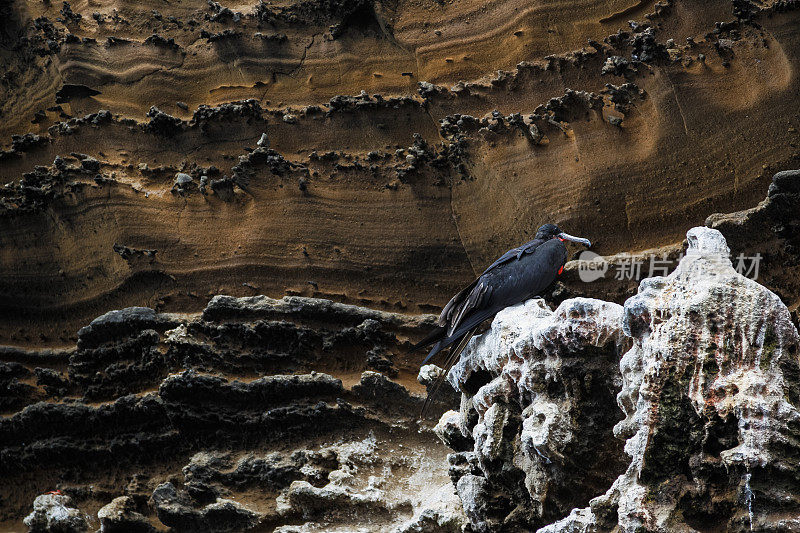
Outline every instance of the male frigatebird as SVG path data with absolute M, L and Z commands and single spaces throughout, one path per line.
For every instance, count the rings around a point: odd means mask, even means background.
M 437 321 L 437 327 L 421 341 L 413 347 L 412 351 L 422 347 L 434 345 L 422 365 L 426 363 L 443 349 L 454 344 L 444 364 L 444 371 L 431 390 L 423 408 L 423 415 L 450 368 L 456 363 L 460 354 L 482 322 L 495 316 L 499 311 L 538 295 L 548 287 L 562 271 L 567 258 L 567 250 L 563 241 L 571 241 L 591 247 L 590 240 L 571 236 L 563 232 L 555 224 L 545 224 L 538 229 L 534 239 L 505 253 L 493 263 L 474 281 L 454 296 L 444 308 Z

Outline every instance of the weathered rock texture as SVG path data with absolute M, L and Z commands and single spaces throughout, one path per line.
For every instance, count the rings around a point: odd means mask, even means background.
M 471 435 L 473 448 L 450 455 L 451 475 L 473 527 L 481 532 L 545 526 L 541 532 L 637 531 L 792 531 L 800 528 L 800 410 L 800 338 L 786 306 L 776 294 L 734 271 L 724 237 L 715 229 L 695 228 L 687 232 L 688 251 L 676 270 L 667 277 L 648 278 L 641 283 L 639 294 L 619 305 L 588 299 L 566 299 L 553 314 L 537 299 L 499 313 L 489 332 L 474 340 L 448 378 L 463 391 L 461 418 L 445 414 L 436 430 L 446 443 Z
M 306 295 L 403 312 L 431 312 L 503 251 L 524 241 L 542 222 L 555 222 L 575 234 L 590 234 L 601 254 L 671 245 L 712 213 L 737 211 L 757 204 L 774 171 L 795 167 L 800 157 L 800 38 L 797 0 L 615 0 L 530 3 L 522 0 L 395 1 L 323 0 L 223 2 L 142 0 L 135 3 L 2 0 L 0 8 L 0 220 L 0 343 L 18 346 L 69 346 L 78 328 L 108 310 L 142 305 L 161 311 L 201 311 L 210 295 Z
M 432 312 L 496 257 L 548 221 L 591 238 L 603 255 L 665 247 L 677 255 L 686 229 L 711 217 L 735 253 L 764 253 L 760 280 L 796 312 L 800 303 L 797 177 L 777 174 L 767 201 L 756 209 L 773 174 L 800 162 L 800 5 L 797 0 L 585 0 L 555 1 L 485 0 L 76 1 L 0 0 L 0 487 L 0 530 L 20 531 L 36 497 L 59 487 L 93 529 L 149 530 L 149 526 L 216 530 L 247 527 L 285 531 L 351 531 L 368 523 L 377 531 L 455 531 L 464 518 L 448 485 L 444 445 L 414 422 L 423 390 L 414 378 L 419 356 L 406 356 L 409 340 L 418 340 L 430 319 L 410 314 Z M 529 307 L 524 316 L 539 333 L 518 349 L 527 357 L 462 368 L 470 394 L 493 382 L 462 411 L 451 413 L 436 429 L 459 453 L 451 469 L 477 523 L 526 527 L 554 521 L 603 491 L 629 463 L 611 429 L 621 418 L 612 398 L 624 385 L 615 360 L 632 340 L 608 319 L 621 309 L 576 299 L 553 312 Z M 588 295 L 621 304 L 636 291 L 635 282 L 610 280 L 582 285 L 569 268 L 546 300 L 554 307 L 570 297 Z M 341 448 L 370 443 L 375 462 Z M 438 371 L 429 366 L 420 381 L 430 385 Z M 444 394 L 437 410 L 456 409 Z
M 490 330 L 469 345 L 461 361 L 449 374 L 450 381 L 464 392 L 460 420 L 447 413 L 436 430 L 448 440 L 449 435 L 461 436 L 460 427 L 474 444 L 467 450 L 450 456 L 451 476 L 464 503 L 465 510 L 478 531 L 521 528 L 549 522 L 588 502 L 591 497 L 603 491 L 625 467 L 621 443 L 612 438 L 612 429 L 619 417 L 614 398 L 621 385 L 618 367 L 619 355 L 625 343 L 621 326 L 622 306 L 584 298 L 564 301 L 555 312 L 549 311 L 542 300 L 534 299 L 499 313 Z
M 83 533 L 89 530 L 87 520 L 80 510 L 74 507 L 71 498 L 67 495 L 54 492 L 38 496 L 34 501 L 32 513 L 25 518 L 24 523 L 32 533 L 58 532 L 63 533 Z
M 0 363 L 8 387 L 2 390 L 6 415 L 0 421 L 0 530 L 70 531 L 147 532 L 168 527 L 177 532 L 225 532 L 287 528 L 283 531 L 352 531 L 368 524 L 371 531 L 458 531 L 466 519 L 448 481 L 445 449 L 428 428 L 417 423 L 425 389 L 414 380 L 416 362 L 407 358 L 410 337 L 417 338 L 434 317 L 426 315 L 408 316 L 310 298 L 288 297 L 277 301 L 264 296 L 243 298 L 213 297 L 201 315 L 164 314 L 142 306 L 108 312 L 79 330 L 77 346 L 61 351 L 0 351 L 1 355 L 24 362 Z M 440 414 L 446 406 L 440 402 L 434 407 Z

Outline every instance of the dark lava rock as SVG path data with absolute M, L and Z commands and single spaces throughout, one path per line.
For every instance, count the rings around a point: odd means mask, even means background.
M 159 389 L 159 395 L 168 402 L 238 406 L 249 410 L 264 408 L 277 403 L 285 403 L 296 399 L 339 395 L 342 390 L 342 381 L 326 374 L 318 373 L 303 375 L 282 375 L 268 376 L 246 383 L 238 381 L 229 381 L 220 377 L 198 374 L 193 371 L 186 371 L 180 374 L 171 376 L 164 380 Z
M 93 320 L 89 325 L 82 328 L 78 331 L 78 349 L 96 347 L 105 341 L 116 341 L 121 337 L 125 337 L 145 329 L 163 330 L 179 325 L 176 320 L 168 316 L 156 313 L 153 309 L 145 307 L 131 307 L 118 310 L 110 311 Z
M 366 370 L 362 375 L 359 383 L 353 386 L 352 391 L 358 398 L 370 403 L 373 403 L 381 409 L 388 411 L 398 411 L 409 412 L 410 406 L 419 408 L 422 404 L 422 399 L 411 396 L 406 388 L 401 385 L 390 380 L 380 373 Z M 416 415 L 416 411 L 412 409 L 413 414 Z
M 60 397 L 66 395 L 70 388 L 69 380 L 61 373 L 53 369 L 37 367 L 34 370 L 37 380 L 36 382 L 37 386 L 43 386 L 49 397 Z
M 610 95 L 610 100 L 614 105 L 614 107 L 622 113 L 627 114 L 630 110 L 631 104 L 638 100 L 643 100 L 646 96 L 646 92 L 633 83 L 626 83 L 619 86 L 611 84 L 606 84 L 605 89 L 601 93 Z
M 776 221 L 775 228 L 777 234 L 789 243 L 788 251 L 796 256 L 800 256 L 800 170 L 786 170 L 775 174 L 768 190 L 768 203 L 767 210 L 772 219 Z
M 192 508 L 192 498 L 186 493 L 177 491 L 172 483 L 167 482 L 158 486 L 154 491 L 151 498 L 152 503 L 161 522 L 177 531 L 208 533 L 243 531 L 251 528 L 258 524 L 260 518 L 258 514 L 233 501 L 220 499 L 200 509 Z
M 217 106 L 200 105 L 194 113 L 191 123 L 201 125 L 205 123 L 219 122 L 236 118 L 262 118 L 262 109 L 258 101 L 253 99 L 246 100 L 222 104 Z
M 601 74 L 612 74 L 618 76 L 625 76 L 629 74 L 635 73 L 635 69 L 632 68 L 628 59 L 620 56 L 609 56 L 601 69 Z
M 258 296 L 238 298 L 219 294 L 210 300 L 203 312 L 203 319 L 208 321 L 265 319 L 269 318 L 306 319 L 353 326 L 361 324 L 369 318 L 385 326 L 411 329 L 432 323 L 434 317 L 420 317 L 418 322 L 411 320 L 406 316 L 331 301 L 331 300 L 293 296 L 287 296 L 277 300 L 264 296 Z
M 166 357 L 158 348 L 160 338 L 158 333 L 150 328 L 107 344 L 92 348 L 83 345 L 69 358 L 69 374 L 71 382 L 83 389 L 85 398 L 93 400 L 113 398 L 154 385 L 166 376 L 171 367 Z
M 152 492 L 151 501 L 159 519 L 162 523 L 179 531 L 201 531 L 205 530 L 200 511 L 192 508 L 192 498 L 185 492 L 179 492 L 172 483 L 168 482 L 160 485 Z
M 248 154 L 240 156 L 238 164 L 232 167 L 232 178 L 241 188 L 246 188 L 255 174 L 255 169 L 260 166 L 266 166 L 273 175 L 282 176 L 297 168 L 305 168 L 287 160 L 278 152 L 269 148 L 260 146 Z
M 101 533 L 154 533 L 156 530 L 149 522 L 146 517 L 137 511 L 137 507 L 134 499 L 128 496 L 122 496 L 117 498 L 99 510 L 97 514 L 101 524 Z
M 438 86 L 428 82 L 420 81 L 422 82 L 418 82 L 418 92 L 423 98 L 427 99 L 435 96 L 448 94 L 450 92 L 444 87 Z
M 25 378 L 30 375 L 30 371 L 20 363 L 14 362 L 0 363 L 0 409 L 6 411 L 12 409 L 18 408 L 35 400 L 36 389 L 32 386 L 19 380 Z
M 641 61 L 647 63 L 662 59 L 667 59 L 669 55 L 665 46 L 657 42 L 655 38 L 655 31 L 652 27 L 634 35 L 631 41 L 633 49 L 631 57 L 635 60 Z
M 100 163 L 97 159 L 87 156 L 81 160 L 81 164 L 82 168 L 88 171 L 93 172 L 99 172 L 100 168 Z
M 30 375 L 30 371 L 19 362 L 2 362 L 0 365 L 0 380 L 6 380 L 26 377 Z
M 167 136 L 174 136 L 182 130 L 182 121 L 178 118 L 170 115 L 159 110 L 156 106 L 152 106 L 146 115 L 151 119 L 144 127 L 149 131 Z
M 200 33 L 200 37 L 205 39 L 209 42 L 215 42 L 224 40 L 238 38 L 242 36 L 242 32 L 230 29 L 226 29 L 220 32 L 214 33 L 209 32 L 203 28 Z
M 390 377 L 397 377 L 398 371 L 389 357 L 390 354 L 384 349 L 378 348 L 367 351 L 367 358 L 366 362 L 369 367 Z
M 60 12 L 65 22 L 74 23 L 78 23 L 82 19 L 82 15 L 74 12 L 71 7 L 70 2 L 64 1 L 61 8 Z
M 75 98 L 85 98 L 101 94 L 101 92 L 84 85 L 78 84 L 64 84 L 56 93 L 56 104 L 66 103 Z
M 178 436 L 170 426 L 163 404 L 153 393 L 139 398 L 133 395 L 123 397 L 110 404 L 93 407 L 79 403 L 54 403 L 40 402 L 29 406 L 8 418 L 0 420 L 0 473 L 17 473 L 41 468 L 46 465 L 58 465 L 62 468 L 75 464 L 90 468 L 113 461 L 134 461 L 158 453 L 163 455 L 166 450 L 180 451 Z
M 32 147 L 45 145 L 49 142 L 48 138 L 31 133 L 27 133 L 23 135 L 12 135 L 12 151 L 23 152 Z
M 152 262 L 158 250 L 152 249 L 142 249 L 134 248 L 115 243 L 111 248 L 126 261 L 130 261 L 134 259 L 146 257 Z
M 296 453 L 288 458 L 278 452 L 261 457 L 250 454 L 234 462 L 229 455 L 216 452 L 202 452 L 195 455 L 187 466 L 182 469 L 187 483 L 214 484 L 218 484 L 239 489 L 250 486 L 267 487 L 277 490 L 287 487 L 295 480 L 307 478 L 308 467 L 321 463 L 313 454 L 322 455 L 316 452 Z M 326 473 L 339 466 L 335 456 L 328 458 Z
M 602 109 L 603 105 L 603 100 L 602 96 L 592 92 L 578 91 L 567 89 L 563 96 L 550 99 L 547 104 L 537 107 L 534 114 L 545 115 L 549 114 L 553 120 L 560 122 L 570 122 L 579 118 L 583 118 L 588 111 Z
M 373 111 L 380 108 L 385 109 L 397 109 L 406 106 L 422 107 L 422 102 L 410 96 L 384 98 L 380 95 L 369 96 L 364 90 L 358 96 L 338 95 L 331 98 L 328 104 L 329 113 L 336 112 L 351 112 L 363 110 L 368 111 Z
M 180 50 L 180 46 L 175 42 L 174 38 L 167 39 L 156 33 L 145 39 L 144 44 L 148 44 L 164 48 L 176 50 Z

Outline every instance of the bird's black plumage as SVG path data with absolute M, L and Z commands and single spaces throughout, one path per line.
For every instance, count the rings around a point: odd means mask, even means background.
M 413 349 L 433 345 L 423 365 L 446 347 L 456 344 L 458 348 L 451 351 L 445 365 L 445 374 L 455 362 L 461 351 L 483 321 L 493 317 L 501 310 L 537 295 L 546 289 L 556 278 L 567 259 L 567 251 L 563 241 L 570 240 L 589 245 L 589 241 L 564 234 L 556 225 L 546 224 L 539 228 L 534 239 L 516 248 L 509 250 L 488 267 L 477 279 L 453 297 L 443 310 L 437 322 L 437 327 L 419 343 Z M 444 374 L 431 391 L 429 401 L 444 378 Z

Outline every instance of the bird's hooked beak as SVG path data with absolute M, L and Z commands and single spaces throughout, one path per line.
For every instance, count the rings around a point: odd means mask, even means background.
M 564 240 L 582 244 L 588 247 L 591 247 L 591 243 L 588 239 L 572 236 L 563 232 L 557 235 L 563 242 Z

